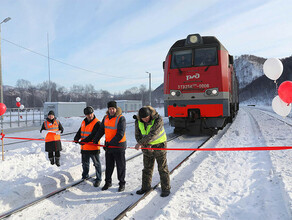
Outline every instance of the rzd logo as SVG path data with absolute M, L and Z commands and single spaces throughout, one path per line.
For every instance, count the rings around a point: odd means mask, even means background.
M 195 78 L 196 79 L 200 78 L 200 74 L 198 73 L 194 74 L 196 75 L 188 75 L 186 76 L 186 80 L 190 80 Z

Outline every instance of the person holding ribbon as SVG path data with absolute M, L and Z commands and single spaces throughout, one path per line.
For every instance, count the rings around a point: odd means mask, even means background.
M 168 167 L 167 162 L 167 154 L 166 150 L 162 150 L 167 147 L 167 137 L 164 128 L 163 121 L 162 117 L 158 114 L 154 108 L 150 106 L 144 106 L 139 110 L 138 115 L 134 115 L 133 118 L 136 119 L 135 124 L 135 136 L 137 143 L 135 147 L 138 150 L 142 148 L 143 156 L 143 165 L 144 167 L 142 171 L 142 188 L 135 193 L 139 194 L 139 195 L 143 194 L 151 189 L 151 184 L 155 160 L 157 161 L 161 184 L 162 191 L 160 195 L 162 197 L 167 197 L 170 193 L 170 180 Z M 155 151 L 155 148 L 160 149 Z
M 62 146 L 60 138 L 60 133 L 63 133 L 64 129 L 59 120 L 56 119 L 54 111 L 49 111 L 48 116 L 44 122 L 40 131 L 42 133 L 43 130 L 47 130 L 47 133 L 45 139 L 45 151 L 48 152 L 48 157 L 52 165 L 57 164 L 55 165 L 60 166 L 60 151 L 62 150 Z M 55 156 L 54 154 L 55 151 Z
M 94 139 L 94 143 L 98 143 L 101 137 L 105 134 L 105 145 L 104 149 L 105 151 L 106 169 L 105 174 L 106 172 L 105 184 L 101 190 L 106 190 L 112 186 L 112 174 L 114 170 L 115 164 L 117 168 L 117 174 L 119 182 L 119 186 L 118 191 L 121 192 L 125 190 L 125 179 L 126 167 L 125 150 L 127 146 L 125 133 L 126 129 L 126 120 L 122 113 L 122 109 L 119 107 L 117 107 L 117 103 L 115 101 L 111 101 L 107 103 L 108 110 L 101 123 L 100 129 L 98 131 Z
M 96 177 L 95 181 L 93 185 L 95 187 L 99 187 L 100 184 L 102 179 L 101 177 L 102 175 L 100 159 L 100 150 L 99 141 L 97 144 L 93 144 L 93 139 L 97 132 L 100 126 L 100 122 L 95 116 L 93 107 L 89 106 L 87 106 L 84 110 L 85 119 L 82 121 L 80 129 L 79 129 L 74 138 L 74 142 L 80 144 L 81 148 L 81 156 L 83 172 L 82 173 L 82 179 L 87 179 L 89 176 L 89 172 L 90 158 L 92 159 L 95 169 L 96 173 Z M 81 140 L 80 142 L 78 141 Z

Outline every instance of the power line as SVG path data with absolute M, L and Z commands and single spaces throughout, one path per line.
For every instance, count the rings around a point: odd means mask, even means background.
M 102 73 L 90 70 L 74 65 L 61 61 L 51 57 L 49 57 L 45 55 L 38 52 L 37 52 L 25 47 L 10 41 L 2 38 L 2 40 L 7 42 L 11 44 L 21 48 L 35 54 L 43 57 L 47 59 L 49 59 L 62 64 L 65 65 L 69 66 L 73 68 L 88 72 L 94 73 L 100 75 L 116 78 L 129 79 L 144 79 L 148 77 L 133 78 L 117 76 L 113 75 L 107 74 Z

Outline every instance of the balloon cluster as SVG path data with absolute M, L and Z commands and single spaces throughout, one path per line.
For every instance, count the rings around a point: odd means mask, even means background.
M 279 86 L 278 91 L 278 95 L 273 99 L 272 104 L 273 111 L 280 115 L 284 117 L 288 115 L 289 114 L 291 110 L 292 96 L 292 81 L 285 81 Z M 281 75 L 283 71 L 283 65 L 281 61 L 279 59 L 275 58 L 270 58 L 265 61 L 265 62 L 263 66 L 263 69 L 266 76 L 272 80 L 276 81 Z
M 21 104 L 20 101 L 21 100 L 20 97 L 17 97 L 16 100 L 16 106 L 20 108 L 20 109 L 24 109 L 24 105 Z

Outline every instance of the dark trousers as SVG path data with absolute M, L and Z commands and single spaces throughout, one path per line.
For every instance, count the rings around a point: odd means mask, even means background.
M 48 152 L 48 158 L 53 158 L 54 156 L 54 152 Z M 60 157 L 60 151 L 55 151 L 55 157 Z
M 100 161 L 99 152 L 97 153 L 95 153 L 83 151 L 81 154 L 82 154 L 82 165 L 83 169 L 82 178 L 86 178 L 88 177 L 90 161 L 90 157 L 92 159 L 94 167 L 95 167 L 96 175 L 96 180 L 101 181 L 101 176 L 102 174 L 101 169 L 101 165 Z
M 106 163 L 106 175 L 105 182 L 108 183 L 112 183 L 112 176 L 114 169 L 115 164 L 116 164 L 117 170 L 117 176 L 119 181 L 119 185 L 125 185 L 126 181 L 125 183 L 126 164 L 125 155 L 125 151 L 121 152 L 114 152 L 114 153 L 106 151 L 105 155 Z

